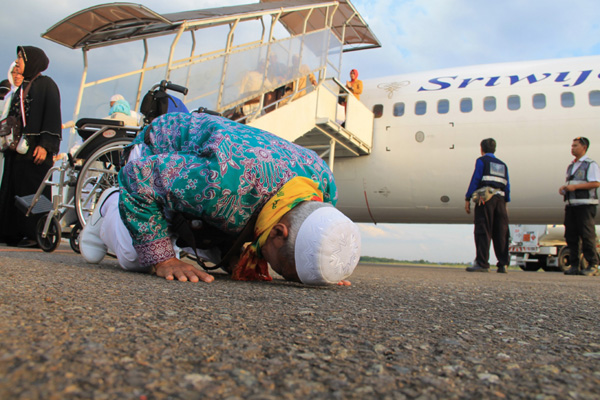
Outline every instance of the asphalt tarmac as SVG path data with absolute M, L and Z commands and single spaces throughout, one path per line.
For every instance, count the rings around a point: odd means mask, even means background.
M 99 265 L 90 265 L 63 244 L 56 252 L 24 251 L 0 246 L 0 399 L 420 399 L 600 399 L 600 277 L 567 276 L 556 273 L 511 271 L 507 274 L 467 272 L 459 268 L 359 265 L 351 279 L 352 287 L 309 288 L 276 278 L 272 283 L 236 282 L 219 273 L 212 284 L 171 282 L 152 276 L 121 271 L 113 259 L 106 259 Z

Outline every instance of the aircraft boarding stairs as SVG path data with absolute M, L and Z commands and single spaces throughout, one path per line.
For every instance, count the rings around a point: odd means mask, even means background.
M 331 168 L 336 157 L 364 156 L 371 152 L 373 129 L 373 113 L 346 90 L 340 79 L 343 52 L 381 47 L 379 42 L 350 0 L 261 0 L 250 4 L 159 14 L 139 4 L 125 2 L 101 4 L 78 11 L 49 28 L 43 37 L 73 49 L 82 49 L 84 69 L 73 118 L 97 116 L 106 112 L 106 101 L 115 93 L 120 93 L 138 110 L 144 92 L 163 79 L 188 88 L 184 101 L 189 110 L 202 107 L 222 113 L 228 117 L 271 132 L 298 144 L 314 150 L 323 158 L 328 158 Z M 111 46 L 126 45 L 128 50 L 141 57 L 141 66 L 133 69 L 129 63 L 112 62 L 110 68 L 99 62 L 97 73 L 89 72 L 88 52 L 96 49 L 112 56 Z M 161 56 L 149 58 L 151 48 Z M 69 148 L 73 145 L 75 134 L 71 132 Z M 347 101 L 346 107 L 339 105 L 340 99 Z M 133 41 L 142 44 L 142 48 L 133 45 Z M 313 77 L 314 87 L 309 81 Z
M 329 159 L 329 164 L 333 169 L 333 158 L 338 157 L 361 156 L 371 153 L 373 130 L 373 113 L 350 93 L 344 87 L 336 78 L 325 81 L 308 93 L 292 101 L 281 101 L 283 105 L 268 113 L 263 113 L 247 124 L 271 132 L 292 142 L 313 150 L 322 157 Z M 340 98 L 346 101 L 346 107 L 338 103 Z

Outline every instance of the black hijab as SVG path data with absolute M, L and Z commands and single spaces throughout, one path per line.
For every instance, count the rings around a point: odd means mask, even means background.
M 52 165 L 52 154 L 58 153 L 61 137 L 61 121 L 60 94 L 57 85 L 50 77 L 38 74 L 47 69 L 50 61 L 42 49 L 31 46 L 17 46 L 17 54 L 21 51 L 25 64 L 23 75 L 25 79 L 22 85 L 26 89 L 30 89 L 26 95 L 24 103 L 26 123 L 22 130 L 23 134 L 30 134 L 27 139 L 29 143 L 29 152 L 22 157 L 31 158 L 34 150 L 38 145 L 43 147 L 49 152 L 45 163 Z M 20 98 L 26 92 L 19 90 L 13 98 L 10 108 L 9 114 L 22 119 L 20 103 Z
M 21 51 L 25 62 L 25 69 L 23 73 L 24 80 L 30 80 L 38 74 L 46 70 L 49 64 L 49 60 L 48 58 L 42 49 L 32 46 L 17 46 L 17 56 Z

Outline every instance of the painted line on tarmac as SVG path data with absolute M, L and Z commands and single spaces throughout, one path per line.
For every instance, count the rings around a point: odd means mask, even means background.
M 4 249 L 0 249 L 0 252 L 43 252 L 43 250 L 39 249 L 16 248 L 6 248 Z M 66 250 L 56 250 L 51 253 L 75 253 L 71 250 L 72 251 Z

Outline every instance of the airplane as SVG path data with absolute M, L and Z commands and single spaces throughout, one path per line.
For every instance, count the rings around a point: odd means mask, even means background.
M 346 122 L 338 123 L 335 108 L 344 85 L 340 80 L 341 53 L 382 46 L 349 0 L 317 2 L 313 0 L 261 0 L 261 3 L 161 15 L 141 5 L 130 3 L 110 3 L 81 10 L 49 28 L 43 37 L 73 49 L 83 49 L 84 71 L 75 115 L 92 116 L 96 110 L 104 110 L 107 95 L 126 80 L 138 82 L 138 88 L 121 90 L 138 107 L 141 95 L 157 77 L 169 79 L 190 88 L 185 100 L 191 110 L 197 104 L 221 112 L 260 98 L 263 113 L 249 124 L 269 131 L 301 145 L 318 150 L 324 159 L 328 153 L 339 191 L 338 207 L 356 222 L 385 223 L 472 223 L 472 216 L 464 212 L 464 198 L 474 167 L 482 138 L 494 137 L 498 143 L 496 155 L 508 165 L 511 184 L 510 221 L 515 224 L 562 223 L 563 201 L 557 190 L 564 182 L 573 137 L 586 136 L 591 140 L 590 157 L 594 158 L 598 135 L 594 131 L 600 124 L 600 56 L 472 66 L 364 80 L 364 91 L 359 101 L 347 94 Z M 243 75 L 249 71 L 260 71 L 267 81 L 273 81 L 268 64 L 277 57 L 289 74 L 279 85 L 291 84 L 297 89 L 299 80 L 307 77 L 302 62 L 319 83 L 297 99 L 296 92 L 274 112 L 265 113 L 264 95 L 275 88 L 263 85 L 260 90 L 245 93 L 240 89 Z M 88 51 L 137 41 L 145 46 L 142 68 L 88 81 Z M 222 49 L 203 53 L 196 49 L 195 32 L 225 28 L 226 40 Z M 169 35 L 174 37 L 165 64 L 147 65 L 148 41 Z M 239 26 L 258 22 L 262 35 L 235 34 Z M 177 50 L 187 45 L 191 50 L 178 54 Z M 186 32 L 193 34 L 187 43 L 183 39 Z M 276 29 L 280 24 L 285 28 L 283 33 Z
M 562 224 L 565 204 L 557 189 L 565 182 L 566 169 L 571 160 L 570 145 L 575 137 L 584 136 L 591 140 L 588 156 L 600 160 L 600 56 L 572 58 L 470 66 L 365 80 L 361 101 L 375 113 L 371 154 L 365 157 L 344 158 L 336 159 L 334 171 L 340 199 L 337 206 L 354 221 L 380 223 L 471 223 L 473 217 L 464 211 L 465 196 L 476 160 L 480 155 L 480 140 L 491 137 L 497 141 L 496 155 L 508 165 L 511 188 L 511 201 L 508 205 L 510 224 Z

